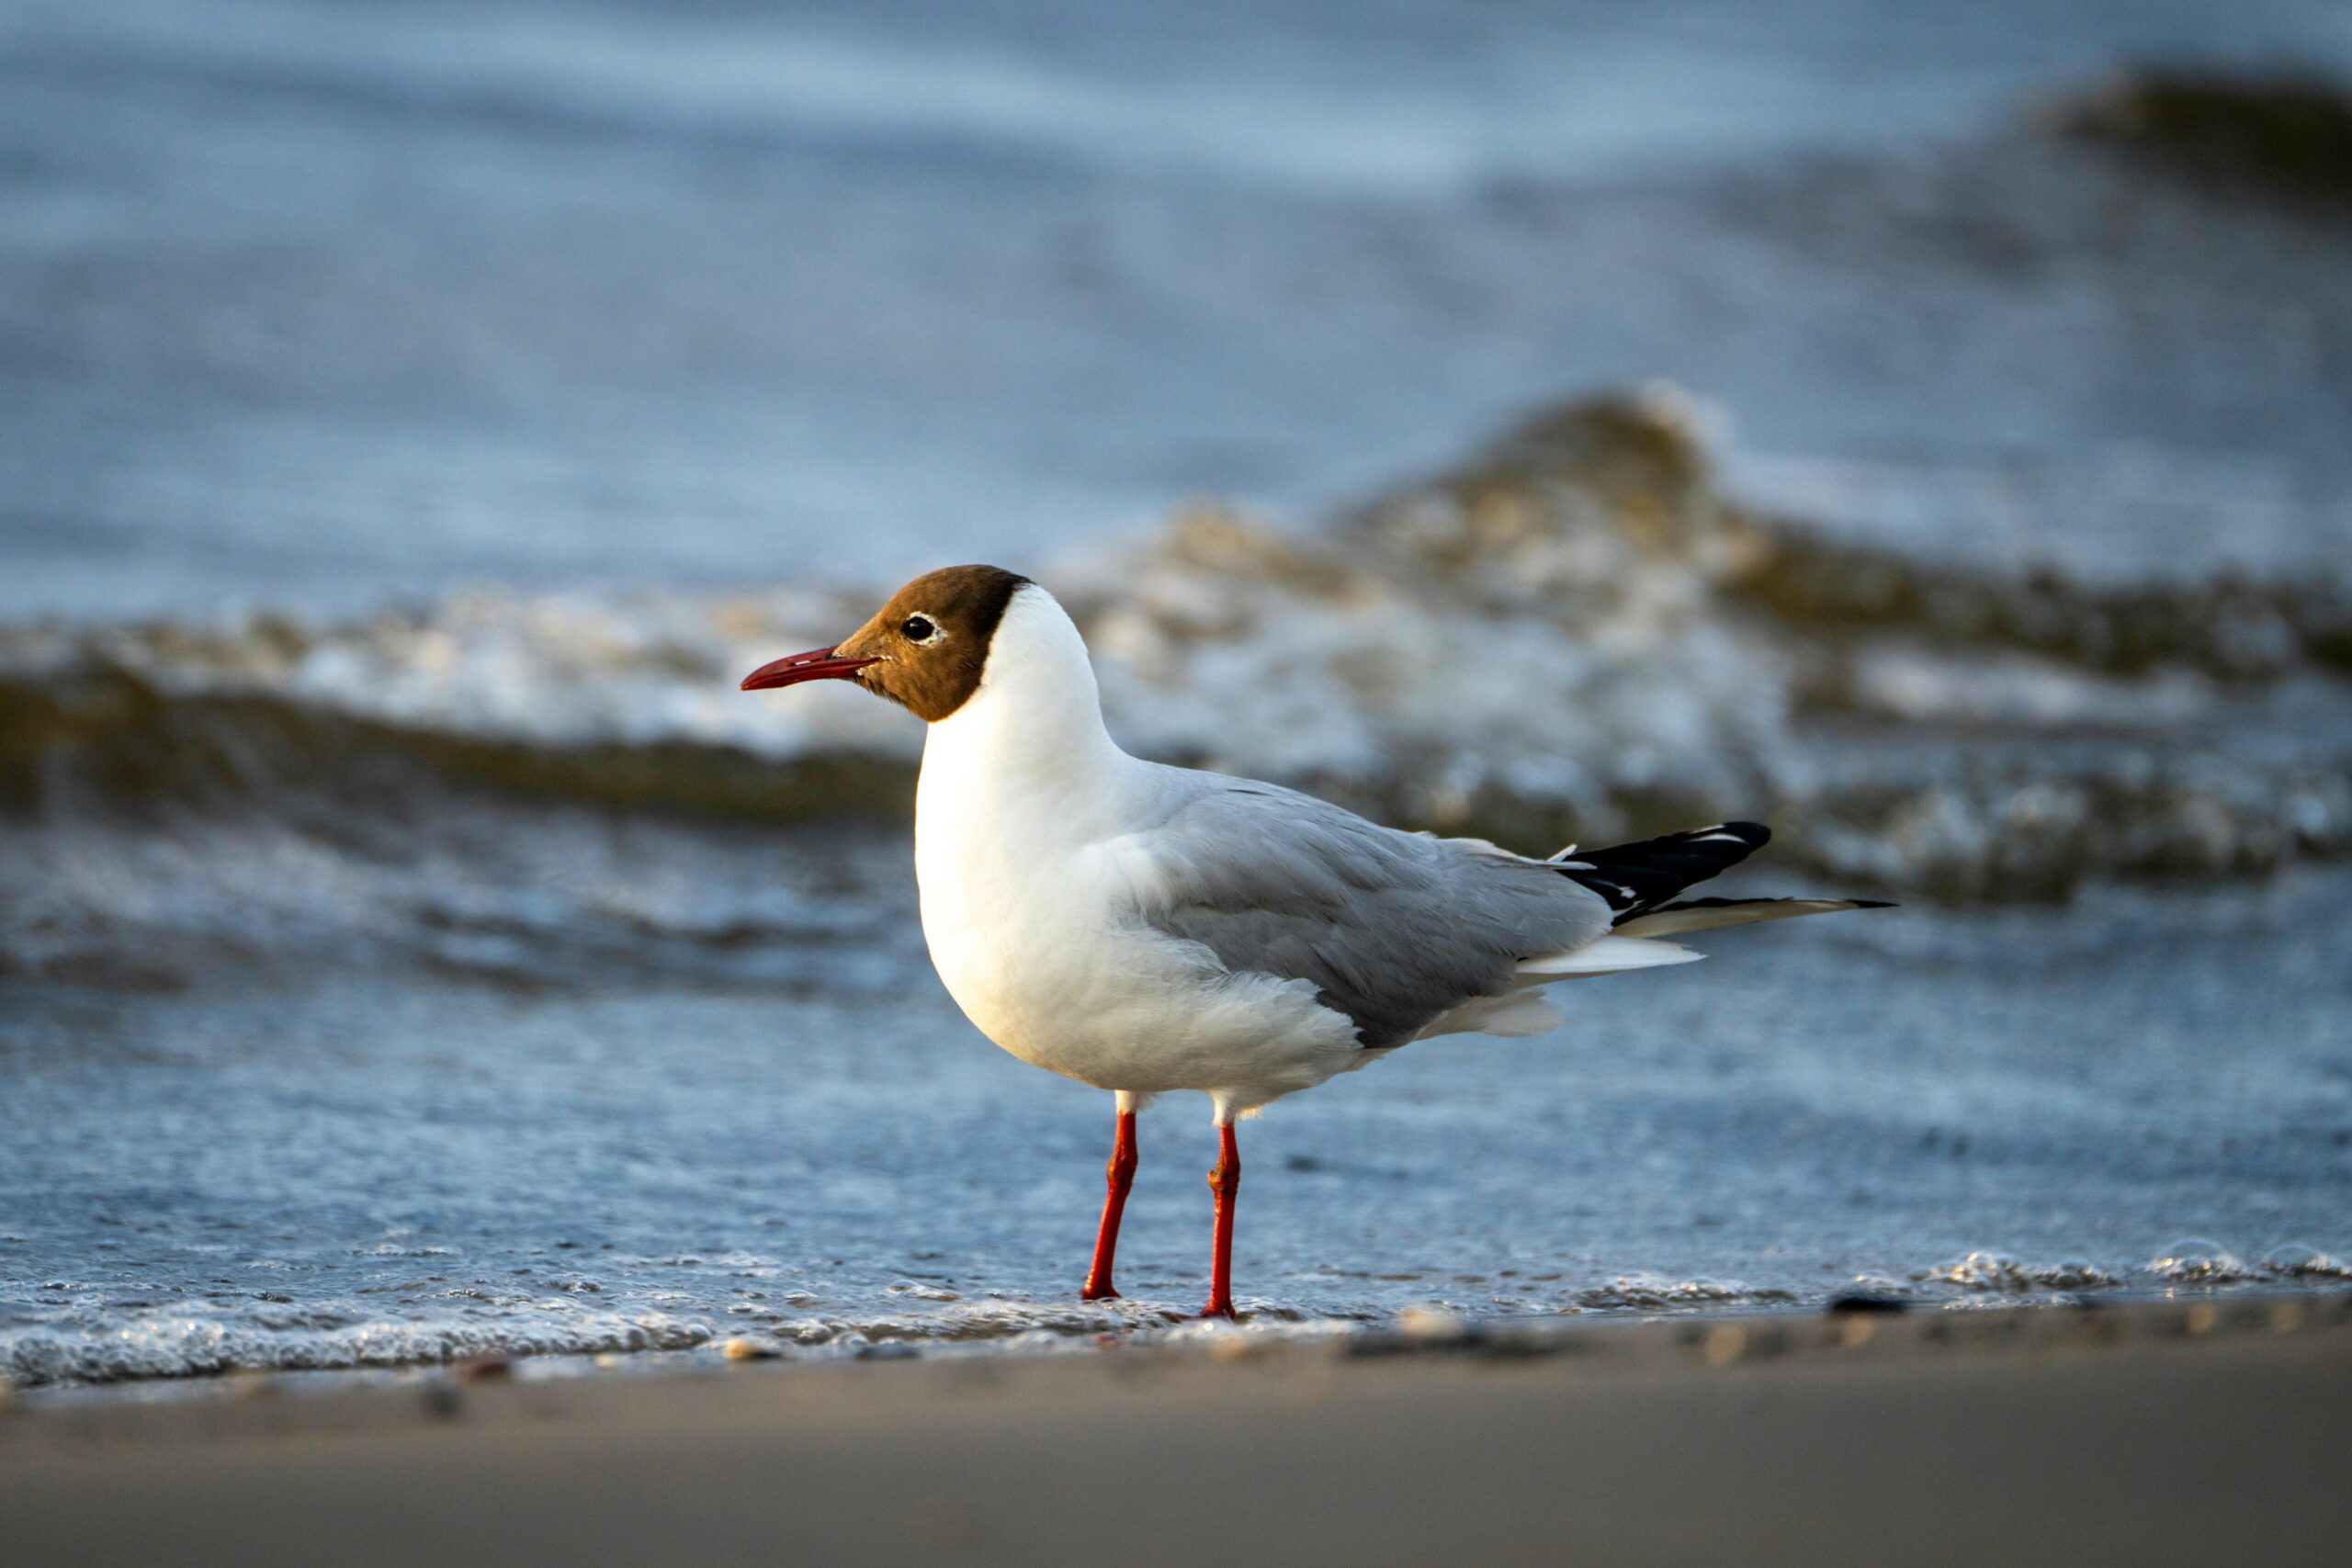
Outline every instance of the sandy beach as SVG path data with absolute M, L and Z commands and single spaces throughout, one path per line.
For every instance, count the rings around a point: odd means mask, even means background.
M 2352 1299 L 2337 1293 L 2066 1309 L 1716 1318 L 1288 1343 L 1242 1333 L 1197 1345 L 1036 1358 L 918 1359 L 815 1368 L 756 1364 L 682 1375 L 452 1378 L 355 1388 L 254 1378 L 161 1404 L 85 1393 L 22 1398 L 0 1426 L 0 1521 L 15 1563 L 493 1562 L 1786 1562 L 1830 1561 L 2120 1562 L 2322 1561 L 2352 1528 Z

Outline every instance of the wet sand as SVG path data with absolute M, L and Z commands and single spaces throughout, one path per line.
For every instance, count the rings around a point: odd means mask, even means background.
M 2352 1529 L 2352 1294 L 2063 1308 L 1672 1320 L 1284 1344 L 1244 1334 L 1183 1346 L 1030 1359 L 927 1359 L 818 1367 L 752 1365 L 681 1375 L 458 1379 L 446 1374 L 366 1388 L 254 1378 L 164 1403 L 51 1392 L 0 1416 L 0 1533 L 12 1563 L 141 1562 L 2227 1562 L 2324 1561 Z

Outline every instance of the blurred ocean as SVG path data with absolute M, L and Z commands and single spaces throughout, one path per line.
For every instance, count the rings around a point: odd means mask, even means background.
M 2052 106 L 2139 59 L 2352 72 L 2352 13 L 2327 5 L 1477 6 L 1086 7 L 382 5 L 16 3 L 0 28 L 0 1373 L 40 1382 L 272 1365 L 392 1365 L 481 1350 L 689 1349 L 742 1333 L 821 1354 L 897 1338 L 1036 1345 L 1198 1305 L 1207 1135 L 1178 1103 L 1147 1118 L 1128 1308 L 1078 1304 L 1109 1106 L 999 1055 L 953 1012 L 920 949 L 905 840 L 913 721 L 851 692 L 735 693 L 751 664 L 839 636 L 905 574 L 983 558 L 1039 574 L 1087 626 L 1116 733 L 1148 754 L 1282 778 L 1388 817 L 1536 851 L 1745 814 L 1785 829 L 1747 884 L 1889 893 L 1904 912 L 1719 938 L 1701 969 L 1578 987 L 1579 1021 L 1535 1042 L 1438 1041 L 1282 1108 L 1246 1135 L 1239 1293 L 1268 1316 L 1363 1320 L 1432 1300 L 1480 1314 L 1814 1302 L 1854 1287 L 1949 1304 L 2061 1292 L 2250 1288 L 2352 1278 L 2352 215 L 2196 178 L 2049 130 Z
M 1668 377 L 1724 411 L 1736 457 L 1785 493 L 1943 531 L 2035 539 L 2161 513 L 2160 561 L 2206 530 L 2266 560 L 2346 544 L 2343 246 L 2281 243 L 2291 219 L 2229 221 L 2038 145 L 2020 119 L 2041 99 L 2136 55 L 2352 63 L 2352 21 L 2329 4 L 1879 6 L 1829 3 L 1530 6 L 884 6 L 426 5 L 18 1 L 0 19 L 0 468 L 8 613 L 175 614 L 213 605 L 349 609 L 483 580 L 518 587 L 897 580 L 949 555 L 1040 566 L 1057 545 L 1153 520 L 1189 491 L 1307 513 L 1439 459 L 1536 401 Z

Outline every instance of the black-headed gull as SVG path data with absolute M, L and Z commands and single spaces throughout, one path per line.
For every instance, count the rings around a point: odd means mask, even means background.
M 769 662 L 741 681 L 747 692 L 839 677 L 901 705 L 929 724 L 917 796 L 916 858 L 924 937 L 944 987 L 981 1032 L 1020 1059 L 1115 1094 L 1117 1123 L 1107 1197 L 1084 1298 L 1109 1299 L 1119 1222 L 1136 1160 L 1136 1111 L 1155 1095 L 1182 1089 L 1209 1094 L 1220 1135 L 1209 1316 L 1231 1317 L 1230 1249 L 1239 1170 L 1234 1120 L 1425 1037 L 1451 1033 L 1532 1034 L 1563 1021 L 1542 989 L 1565 979 L 1688 962 L 1702 955 L 1657 938 L 1697 930 L 1871 906 L 1866 900 L 1675 898 L 1679 892 L 1740 862 L 1770 837 L 1765 827 L 1738 821 L 1595 852 L 1528 859 L 1486 842 L 1392 830 L 1308 795 L 1259 782 L 1145 761 L 1123 752 L 1105 728 L 1089 654 L 1075 624 L 1045 588 L 996 567 L 964 565 L 918 577 L 842 643 Z

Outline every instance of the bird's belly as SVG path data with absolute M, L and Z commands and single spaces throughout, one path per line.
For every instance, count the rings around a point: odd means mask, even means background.
M 1120 909 L 1113 898 L 1089 897 L 1080 869 L 1048 897 L 1029 898 L 1000 879 L 986 900 L 968 895 L 976 880 L 921 874 L 923 927 L 934 966 L 960 1010 L 991 1041 L 1025 1062 L 1096 1087 L 1148 1093 L 1182 1089 L 1238 1092 L 1236 1102 L 1248 1107 L 1307 1086 L 1360 1063 L 1363 1055 L 1349 1021 L 1321 1005 L 1304 983 L 1227 974 L 1204 950 L 1154 931 Z
M 1137 1015 L 1149 1008 L 1140 992 L 1148 977 L 1135 954 L 1122 953 L 1119 944 L 1098 940 L 1085 943 L 1083 957 L 1066 944 L 1046 941 L 1027 942 L 967 928 L 952 931 L 939 931 L 926 910 L 926 933 L 935 967 L 948 991 L 973 1024 L 997 1044 L 1024 1061 L 1098 1087 L 1136 1089 L 1151 1087 L 1137 1080 L 1154 1076 L 1153 1040 Z

